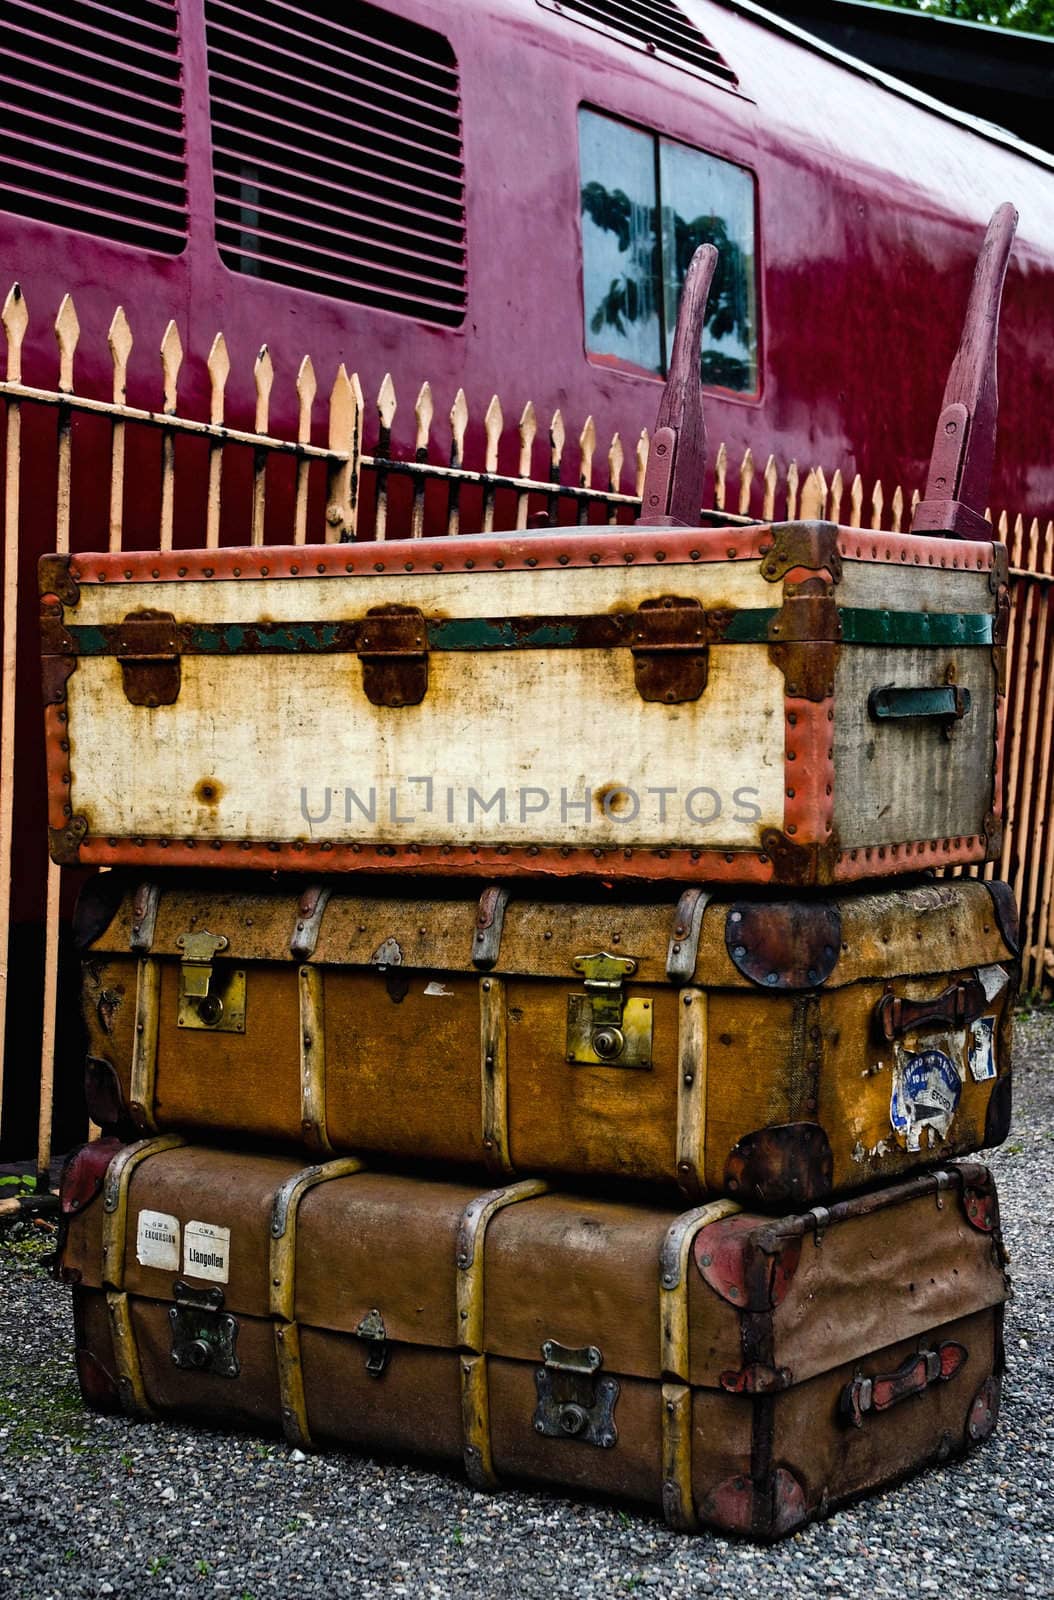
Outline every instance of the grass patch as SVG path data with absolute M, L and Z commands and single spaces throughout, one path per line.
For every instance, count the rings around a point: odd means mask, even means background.
M 73 1449 L 79 1451 L 91 1447 L 87 1435 L 87 1416 L 77 1382 L 71 1379 L 61 1383 L 41 1382 L 39 1368 L 8 1367 L 8 1377 L 14 1391 L 23 1391 L 28 1398 L 17 1402 L 8 1395 L 0 1395 L 0 1427 L 7 1428 L 6 1436 L 0 1439 L 0 1448 L 25 1457 L 49 1456 L 53 1453 L 55 1436 L 60 1436 Z

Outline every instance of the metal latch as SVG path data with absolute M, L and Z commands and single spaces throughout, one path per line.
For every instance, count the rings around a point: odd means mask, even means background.
M 698 600 L 671 596 L 643 601 L 634 615 L 631 636 L 631 650 L 634 660 L 635 685 L 643 701 L 671 704 L 694 701 L 701 696 L 707 685 L 709 663 L 706 614 Z
M 180 638 L 174 614 L 149 608 L 130 613 L 114 630 L 113 649 L 121 669 L 124 691 L 130 704 L 151 707 L 172 704 L 178 699 L 181 683 Z
M 179 935 L 175 943 L 182 952 L 178 1016 L 178 1026 L 186 1028 L 245 1033 L 246 977 L 245 969 L 213 966 L 216 955 L 228 947 L 228 937 L 202 930 Z
M 394 604 L 370 608 L 358 630 L 358 654 L 362 665 L 363 688 L 367 698 L 374 705 L 395 708 L 419 704 L 426 695 L 429 678 L 428 636 L 425 617 L 418 607 Z
M 355 1337 L 366 1342 L 368 1346 L 365 1367 L 367 1374 L 373 1377 L 380 1377 L 384 1372 L 389 1356 L 389 1348 L 385 1326 L 379 1309 L 373 1308 L 362 1319 L 353 1332 Z
M 652 1002 L 646 999 L 625 998 L 622 981 L 637 971 L 635 959 L 599 952 L 573 958 L 573 968 L 585 977 L 585 994 L 571 994 L 568 998 L 566 1056 L 569 1063 L 648 1069 L 652 1067 Z
M 534 1416 L 534 1430 L 544 1436 L 577 1440 L 602 1448 L 611 1448 L 616 1444 L 618 1435 L 613 1412 L 621 1388 L 616 1378 L 596 1376 L 603 1363 L 601 1351 L 595 1346 L 571 1348 L 547 1339 L 541 1346 L 544 1364 L 535 1374 L 538 1402 Z
M 196 1289 L 178 1280 L 173 1291 L 175 1303 L 169 1310 L 172 1340 L 171 1357 L 173 1364 L 180 1368 L 235 1379 L 240 1374 L 240 1364 L 235 1352 L 238 1324 L 233 1315 L 223 1312 L 224 1296 L 220 1288 Z

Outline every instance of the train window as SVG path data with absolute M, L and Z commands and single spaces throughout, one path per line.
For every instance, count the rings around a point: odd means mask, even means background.
M 588 352 L 664 375 L 669 361 L 678 302 L 689 260 L 700 243 L 712 243 L 719 251 L 719 262 L 706 319 L 707 334 L 701 366 L 703 382 L 748 394 L 758 391 L 754 178 L 746 168 L 582 108 L 579 118 L 585 336 Z
M 154 251 L 177 255 L 184 248 L 187 234 L 184 112 L 176 0 L 109 0 L 105 7 L 90 0 L 6 0 L 0 37 L 0 64 L 6 115 L 0 135 L 0 209 Z
M 463 320 L 466 296 L 465 212 L 459 79 L 454 53 L 443 35 L 362 1 L 326 14 L 306 0 L 206 0 L 205 11 L 211 102 L 217 239 L 221 260 L 234 271 L 451 326 Z

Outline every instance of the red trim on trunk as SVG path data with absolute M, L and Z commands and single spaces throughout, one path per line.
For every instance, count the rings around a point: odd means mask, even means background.
M 940 866 L 980 863 L 988 859 L 987 841 L 983 834 L 929 841 L 912 841 L 899 844 L 854 848 L 840 852 L 833 874 L 833 881 L 852 881 Z
M 144 837 L 104 838 L 88 835 L 80 845 L 79 863 L 99 865 L 170 866 L 262 869 L 268 871 L 390 873 L 516 878 L 535 877 L 625 879 L 650 882 L 664 881 L 767 884 L 777 882 L 771 858 L 762 852 L 647 848 L 631 849 L 513 846 L 361 845 L 356 843 L 287 841 L 265 844 L 247 842 L 167 840 Z M 977 836 L 855 849 L 840 853 L 829 881 L 838 882 L 918 870 L 922 867 L 985 861 L 985 836 Z
M 56 830 L 66 829 L 71 813 L 71 777 L 68 732 L 68 715 L 65 703 L 44 705 L 46 770 L 47 774 L 47 814 L 49 828 Z
M 357 544 L 241 547 L 214 549 L 77 554 L 71 561 L 70 577 L 79 584 L 249 578 L 455 571 L 598 566 L 710 563 L 760 558 L 770 545 L 770 524 L 717 528 L 606 528 L 584 533 L 575 528 L 528 535 L 445 537 Z M 991 571 L 995 546 L 971 541 L 841 530 L 838 545 L 844 559 L 959 570 Z
M 70 575 L 76 583 L 169 581 L 210 579 L 318 577 L 445 571 L 459 572 L 537 568 L 711 563 L 760 558 L 770 533 L 768 524 L 712 529 L 681 528 L 569 530 L 527 535 L 444 537 L 357 544 L 239 547 L 215 549 L 79 554 L 72 559 Z
M 844 559 L 877 564 L 883 563 L 950 570 L 991 571 L 994 563 L 996 544 L 928 535 L 893 534 L 877 531 L 843 530 L 839 534 L 839 550 Z
M 803 846 L 829 844 L 833 826 L 833 796 L 834 774 L 833 749 L 833 697 L 818 702 L 785 696 L 785 759 L 784 832 L 792 843 Z

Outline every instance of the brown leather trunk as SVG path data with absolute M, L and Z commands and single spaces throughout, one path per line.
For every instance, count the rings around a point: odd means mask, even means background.
M 1010 891 L 998 883 L 951 881 L 807 900 L 718 899 L 692 889 L 678 901 L 516 899 L 502 889 L 383 895 L 260 887 L 258 880 L 129 881 L 107 873 L 93 883 L 79 906 L 91 1113 L 100 1124 L 132 1134 L 174 1130 L 217 1137 L 302 1144 L 321 1154 L 355 1151 L 487 1167 L 499 1179 L 522 1171 L 676 1184 L 689 1199 L 720 1191 L 762 1208 L 786 1209 L 1001 1142 L 1009 1126 L 1011 1002 L 1017 980 L 1015 915 Z
M 212 1425 L 279 1431 L 297 1446 L 333 1444 L 460 1462 L 480 1488 L 519 1478 L 660 1506 L 670 1524 L 775 1538 L 846 1499 L 967 1448 L 994 1427 L 999 1397 L 1001 1307 L 1008 1293 L 994 1182 L 981 1165 L 954 1166 L 807 1214 L 772 1221 L 722 1199 L 688 1212 L 556 1194 L 534 1179 L 493 1191 L 363 1170 L 353 1158 L 304 1169 L 284 1156 L 224 1154 L 167 1137 L 123 1147 L 107 1140 L 81 1150 L 66 1169 L 60 1275 L 75 1285 L 78 1369 L 87 1402 L 142 1415 L 207 1418 Z

